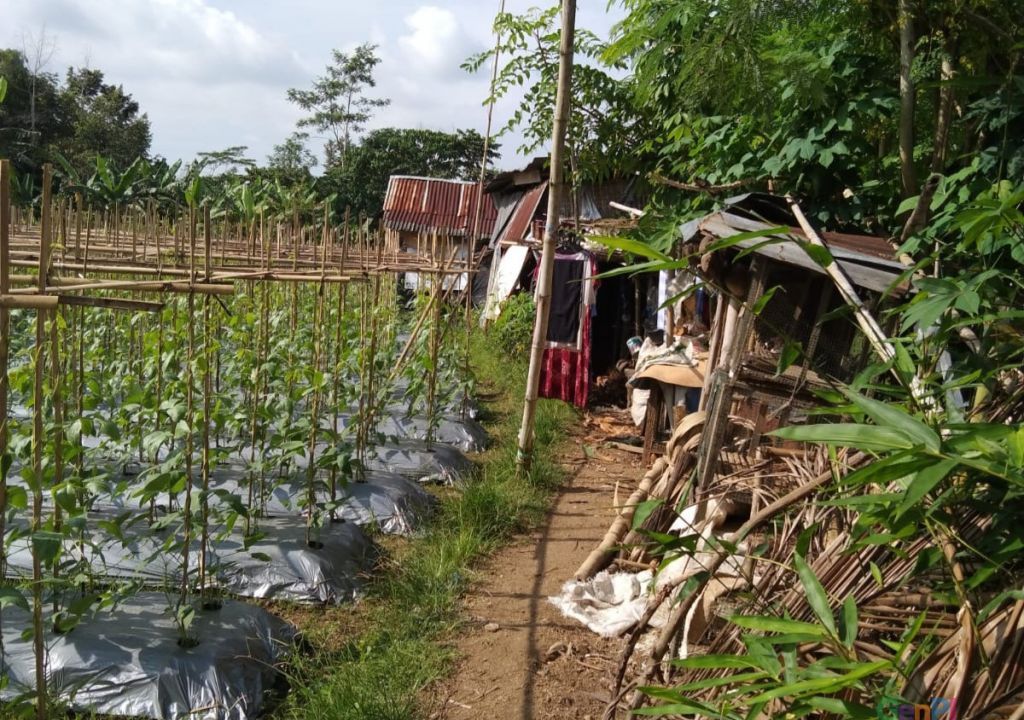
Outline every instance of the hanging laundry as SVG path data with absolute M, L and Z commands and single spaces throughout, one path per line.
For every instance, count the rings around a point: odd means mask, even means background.
M 546 347 L 543 353 L 539 393 L 541 397 L 559 399 L 585 408 L 589 396 L 590 378 L 591 311 L 594 300 L 594 277 L 596 266 L 590 253 L 581 252 L 572 254 L 556 254 L 553 273 L 552 294 Z

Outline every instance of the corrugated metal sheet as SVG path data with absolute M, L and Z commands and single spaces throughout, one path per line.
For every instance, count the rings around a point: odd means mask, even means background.
M 824 239 L 833 256 L 855 285 L 878 292 L 894 291 L 907 292 L 906 282 L 897 282 L 906 268 L 892 257 L 893 253 L 889 251 L 887 259 L 859 248 L 855 249 L 848 247 L 852 238 L 862 238 L 867 236 L 843 236 L 844 242 L 837 242 L 827 233 Z M 767 243 L 768 237 L 752 238 L 738 242 L 735 247 L 750 250 L 757 254 L 782 263 L 802 268 L 818 274 L 825 274 L 824 270 L 801 248 L 797 241 L 807 242 L 802 232 L 795 230 L 789 233 L 772 236 L 775 242 Z M 747 232 L 772 229 L 773 225 L 728 211 L 720 211 L 683 225 L 681 232 L 684 241 L 694 240 L 702 234 L 721 239 Z
M 453 236 L 466 236 L 473 233 L 477 203 L 478 186 L 475 182 L 404 176 L 392 176 L 389 181 L 383 212 L 383 224 L 385 228 L 398 231 L 423 232 L 436 232 Z M 485 193 L 481 207 L 481 216 L 476 238 L 489 237 L 493 230 L 497 214 L 492 198 Z
M 505 230 L 501 235 L 498 242 L 519 242 L 525 237 L 536 214 L 539 204 L 547 189 L 548 181 L 544 181 L 532 188 L 523 195 L 509 220 Z

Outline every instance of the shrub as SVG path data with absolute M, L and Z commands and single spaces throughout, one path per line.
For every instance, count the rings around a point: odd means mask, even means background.
M 524 357 L 529 351 L 531 343 L 535 317 L 535 306 L 531 292 L 521 292 L 512 295 L 503 303 L 501 314 L 494 323 L 492 331 L 494 340 L 502 350 L 514 357 Z

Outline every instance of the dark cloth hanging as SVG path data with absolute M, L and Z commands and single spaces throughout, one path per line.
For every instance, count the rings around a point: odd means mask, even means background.
M 577 343 L 580 327 L 581 310 L 580 306 L 583 292 L 584 260 L 556 259 L 553 270 L 551 302 L 547 335 L 547 342 L 573 345 Z
M 582 407 L 586 406 L 589 394 L 590 378 L 591 311 L 593 276 L 597 268 L 591 255 L 582 252 L 569 255 L 556 254 L 554 266 L 547 346 L 543 351 L 539 393 L 540 397 L 560 399 Z

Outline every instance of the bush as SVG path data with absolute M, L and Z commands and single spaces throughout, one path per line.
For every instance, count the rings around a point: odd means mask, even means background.
M 535 318 L 535 306 L 531 292 L 521 292 L 512 295 L 503 303 L 500 316 L 494 323 L 492 331 L 494 341 L 505 352 L 515 357 L 523 357 L 527 355 L 530 349 Z

